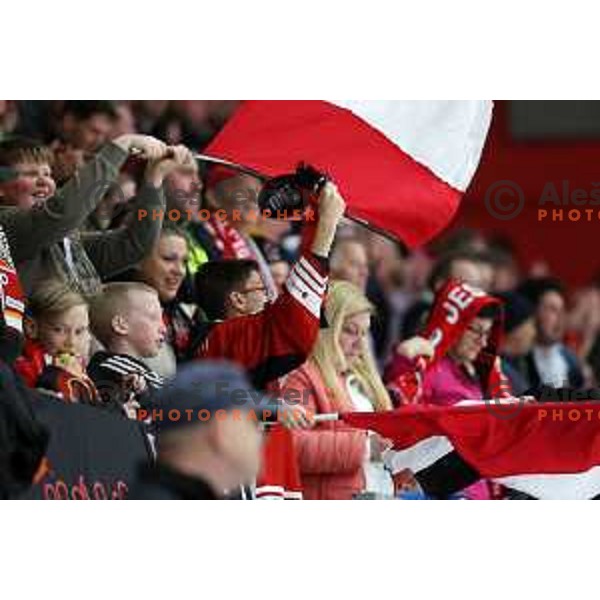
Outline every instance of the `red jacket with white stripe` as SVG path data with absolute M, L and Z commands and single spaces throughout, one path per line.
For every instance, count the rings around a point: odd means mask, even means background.
M 319 332 L 321 309 L 327 287 L 328 261 L 309 253 L 304 253 L 291 271 L 283 291 L 274 303 L 267 306 L 261 313 L 230 319 L 224 322 L 207 324 L 203 340 L 195 354 L 198 359 L 228 359 L 244 367 L 257 388 L 262 389 L 303 364 L 312 350 Z

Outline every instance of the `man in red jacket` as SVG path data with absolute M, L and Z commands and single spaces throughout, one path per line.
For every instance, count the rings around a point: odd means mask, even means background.
M 320 326 L 321 306 L 327 289 L 328 275 L 328 259 L 337 227 L 345 211 L 345 202 L 334 184 L 329 182 L 322 189 L 318 199 L 312 202 L 304 222 L 301 256 L 291 272 L 278 299 L 256 314 L 238 317 L 219 322 L 205 324 L 197 342 L 196 359 L 227 359 L 246 368 L 253 384 L 259 389 L 270 387 L 279 379 L 305 362 L 316 340 Z

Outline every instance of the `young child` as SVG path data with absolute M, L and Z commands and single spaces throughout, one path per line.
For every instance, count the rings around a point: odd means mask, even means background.
M 26 340 L 22 355 L 16 359 L 15 367 L 28 386 L 43 389 L 59 397 L 66 402 L 78 402 L 92 404 L 98 404 L 100 400 L 94 385 L 87 375 L 85 369 L 89 356 L 90 343 L 88 307 L 82 296 L 68 288 L 63 282 L 50 280 L 39 286 L 27 302 L 25 321 Z
M 166 330 L 158 294 L 155 289 L 145 284 L 136 282 L 120 282 L 104 285 L 102 293 L 93 299 L 91 307 L 92 331 L 105 350 L 95 353 L 90 362 L 88 371 L 105 402 L 120 405 L 129 418 L 136 418 L 138 407 L 151 405 L 153 392 L 161 387 L 165 381 L 160 375 L 149 368 L 143 361 L 157 355 L 165 339 Z

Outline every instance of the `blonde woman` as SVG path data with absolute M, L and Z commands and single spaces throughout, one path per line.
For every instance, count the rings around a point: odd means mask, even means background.
M 390 399 L 378 372 L 369 347 L 370 322 L 374 309 L 362 292 L 350 282 L 335 281 L 331 283 L 325 305 L 328 328 L 321 330 L 318 340 L 308 361 L 301 367 L 289 375 L 284 386 L 284 392 L 297 399 L 299 393 L 305 409 L 318 413 L 339 413 L 357 411 L 384 411 L 392 408 Z M 298 458 L 304 489 L 304 497 L 308 499 L 350 499 L 357 493 L 368 491 L 390 496 L 393 492 L 392 483 L 381 462 L 381 453 L 385 445 L 383 440 L 375 435 L 349 428 L 340 422 L 319 423 L 314 429 L 295 433 Z

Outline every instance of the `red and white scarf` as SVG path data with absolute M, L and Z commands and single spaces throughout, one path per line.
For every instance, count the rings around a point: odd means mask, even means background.
M 415 369 L 404 373 L 395 379 L 389 388 L 398 393 L 403 404 L 412 404 L 419 403 L 422 392 L 423 378 L 428 369 L 448 353 L 451 348 L 459 341 L 467 328 L 483 308 L 490 306 L 502 307 L 502 301 L 456 279 L 450 279 L 436 294 L 433 306 L 424 331 L 420 334 L 431 342 L 435 350 L 433 358 L 418 357 L 415 362 Z M 510 385 L 501 370 L 498 352 L 502 331 L 503 316 L 502 311 L 498 311 L 487 343 L 473 363 L 486 397 L 503 398 L 511 396 Z

